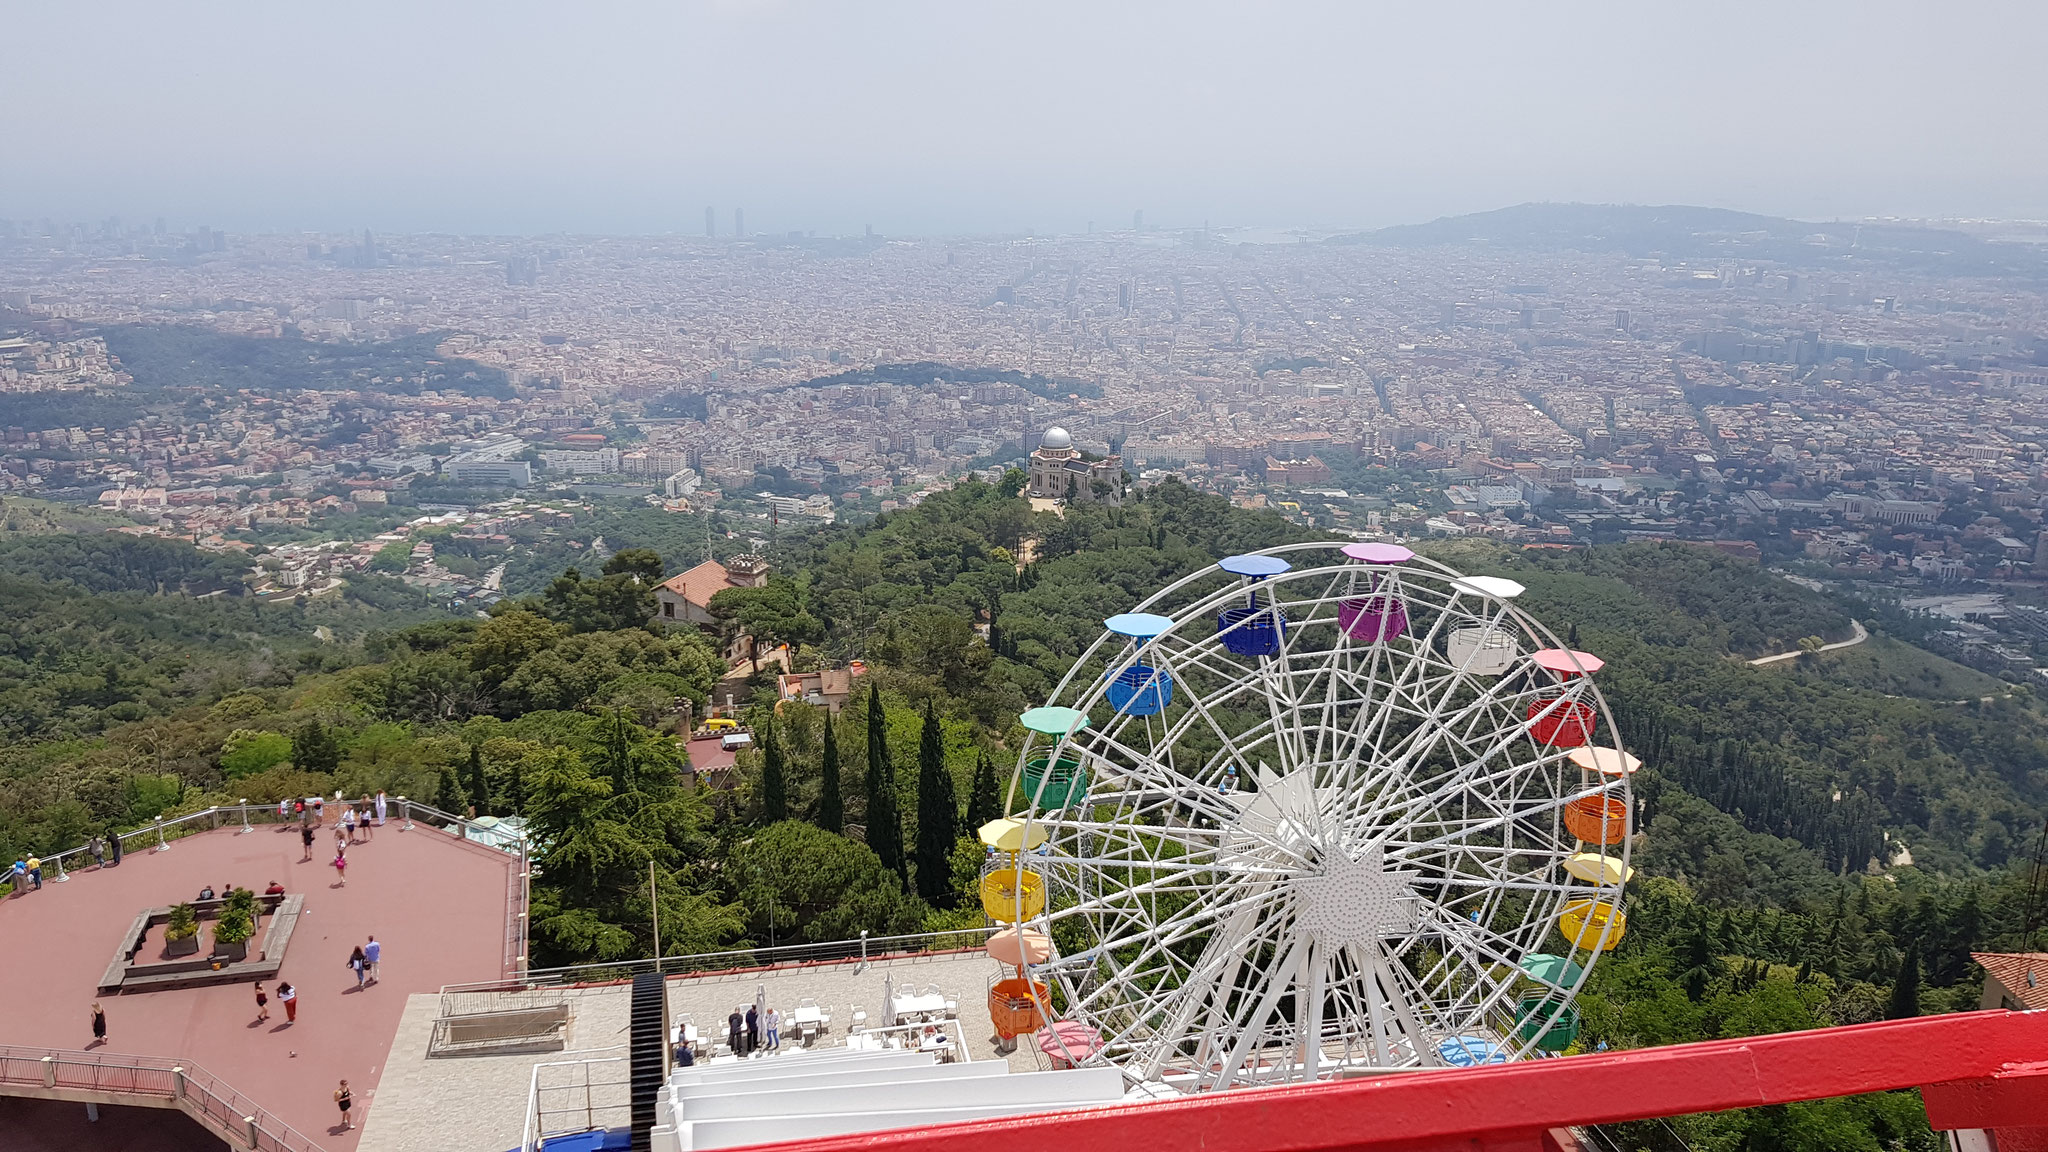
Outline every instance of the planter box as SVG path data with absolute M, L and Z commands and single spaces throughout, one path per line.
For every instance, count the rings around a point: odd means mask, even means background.
M 166 940 L 162 954 L 167 958 L 196 954 L 200 943 L 199 936 L 197 934 L 180 940 Z
M 215 942 L 213 952 L 215 958 L 238 963 L 246 959 L 248 950 L 248 940 L 232 943 Z

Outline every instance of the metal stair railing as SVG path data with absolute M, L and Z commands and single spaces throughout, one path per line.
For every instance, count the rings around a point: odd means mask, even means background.
M 178 1059 L 103 1052 L 84 1052 L 0 1046 L 0 1095 L 14 1095 L 155 1107 L 177 1107 L 234 1148 L 258 1152 L 322 1152 L 320 1146 L 203 1069 Z

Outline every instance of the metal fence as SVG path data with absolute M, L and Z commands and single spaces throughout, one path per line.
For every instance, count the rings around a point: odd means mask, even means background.
M 502 970 L 505 980 L 523 979 L 528 951 L 527 930 L 531 872 L 529 844 L 523 835 L 501 827 L 487 826 L 400 796 L 391 801 L 400 830 L 410 830 L 416 822 L 431 828 L 460 834 L 462 838 L 484 847 L 502 851 L 515 858 L 517 864 L 509 876 Z M 254 832 L 255 827 L 295 822 L 296 816 L 280 814 L 277 805 L 243 804 L 216 806 L 112 835 L 122 843 L 123 854 L 135 851 L 169 851 L 178 839 L 226 827 L 238 827 L 242 833 Z M 68 873 L 94 861 L 87 845 L 41 856 L 46 884 L 68 881 Z M 112 859 L 111 843 L 105 855 Z
M 533 1069 L 521 1146 L 522 1152 L 537 1152 L 550 1137 L 624 1125 L 631 1122 L 631 1069 L 629 1057 L 618 1056 L 536 1064 Z
M 110 1102 L 158 1107 L 177 1106 L 237 1147 L 259 1152 L 321 1152 L 320 1146 L 203 1069 L 174 1059 L 103 1052 L 88 1053 L 0 1046 L 0 1092 L 9 1085 L 43 1092 L 106 1096 Z
M 744 949 L 528 970 L 515 979 L 447 985 L 442 988 L 442 1013 L 446 1015 L 488 1010 L 508 993 L 526 993 L 575 985 L 627 981 L 637 974 L 656 972 L 670 976 L 869 960 L 982 947 L 995 929 L 987 926 L 947 931 L 894 936 L 863 936 L 853 940 Z

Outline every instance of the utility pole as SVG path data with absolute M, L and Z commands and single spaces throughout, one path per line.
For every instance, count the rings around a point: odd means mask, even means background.
M 655 861 L 649 860 L 650 896 L 652 915 L 654 947 L 654 956 L 656 964 L 656 971 L 660 972 L 662 955 L 659 925 L 658 892 L 656 885 Z

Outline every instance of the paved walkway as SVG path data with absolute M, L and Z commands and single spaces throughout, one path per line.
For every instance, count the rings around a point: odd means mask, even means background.
M 72 872 L 69 880 L 0 900 L 0 938 L 8 941 L 9 990 L 0 1011 L 0 1036 L 21 1046 L 80 1049 L 90 1045 L 89 1005 L 101 999 L 110 1024 L 106 1050 L 187 1059 L 277 1115 L 330 1152 L 353 1152 L 365 1113 L 375 1116 L 377 1083 L 408 993 L 435 990 L 448 983 L 496 979 L 502 974 L 508 881 L 517 859 L 422 825 L 403 833 L 395 820 L 349 851 L 348 885 L 336 887 L 330 831 L 316 844 L 315 861 L 302 863 L 297 828 L 222 829 L 172 841 L 167 852 L 130 851 L 120 866 Z M 203 886 L 241 885 L 260 891 L 273 879 L 307 898 L 280 975 L 300 990 L 299 1020 L 291 1026 L 273 996 L 271 1021 L 256 1023 L 252 987 L 242 984 L 98 997 L 96 985 L 137 910 L 193 898 Z M 373 932 L 385 946 L 384 981 L 359 993 L 346 962 L 351 948 Z M 341 1133 L 330 1094 L 343 1076 L 356 1091 L 358 1129 Z M 0 1149 L 16 1146 L 0 1128 Z

